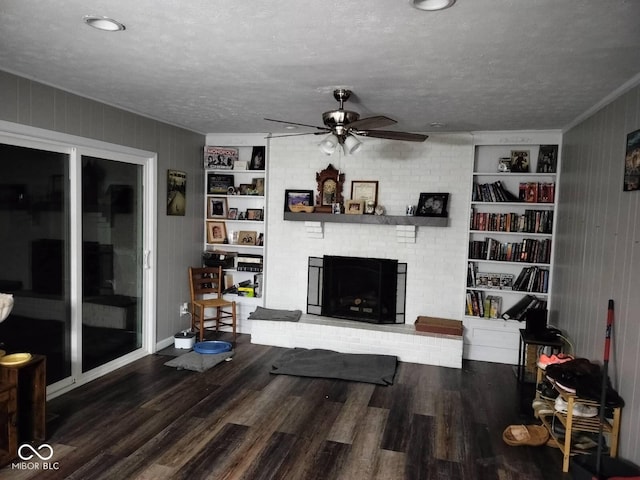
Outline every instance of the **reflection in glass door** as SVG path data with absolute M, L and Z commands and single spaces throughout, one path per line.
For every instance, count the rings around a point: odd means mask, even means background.
M 15 304 L 10 315 L 0 326 L 0 348 L 8 353 L 25 352 L 47 356 L 47 384 L 52 384 L 70 376 L 72 372 L 70 286 L 70 215 L 69 174 L 70 155 L 62 148 L 57 151 L 0 143 L 0 282 L 0 292 L 13 295 Z
M 142 295 L 143 289 L 142 266 L 143 244 L 143 165 L 128 163 L 89 156 L 82 156 L 82 255 L 83 267 L 82 296 L 82 371 L 86 372 L 140 348 L 142 344 Z

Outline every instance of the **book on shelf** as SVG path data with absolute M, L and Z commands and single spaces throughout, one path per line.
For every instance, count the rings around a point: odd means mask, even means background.
M 502 298 L 498 296 L 491 296 L 490 303 L 490 309 L 489 318 L 499 318 L 500 314 Z
M 229 170 L 234 168 L 234 164 L 238 159 L 238 149 L 234 148 L 211 146 L 204 146 L 204 169 L 220 169 Z
M 513 306 L 508 309 L 502 314 L 502 318 L 506 320 L 521 320 L 525 312 L 530 309 L 535 307 L 538 304 L 539 300 L 535 297 L 531 295 L 526 295 L 516 302 Z

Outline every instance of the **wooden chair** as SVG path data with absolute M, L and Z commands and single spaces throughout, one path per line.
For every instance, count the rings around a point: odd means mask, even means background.
M 236 302 L 227 300 L 222 297 L 223 272 L 221 267 L 205 267 L 199 268 L 189 267 L 189 272 L 191 303 L 191 327 L 194 332 L 197 327 L 199 334 L 199 341 L 203 341 L 205 329 L 219 331 L 221 326 L 231 327 L 234 343 L 236 339 Z M 206 309 L 215 309 L 215 315 L 206 317 Z

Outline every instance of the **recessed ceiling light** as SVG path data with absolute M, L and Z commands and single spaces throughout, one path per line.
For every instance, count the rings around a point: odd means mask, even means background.
M 442 10 L 451 7 L 455 2 L 455 0 L 411 0 L 412 6 L 416 8 L 421 10 L 432 11 Z
M 446 125 L 444 123 L 438 122 L 433 122 L 429 125 L 433 128 L 442 128 Z
M 294 129 L 296 129 L 299 127 L 292 125 L 288 125 L 283 128 L 287 129 L 292 130 Z
M 125 30 L 125 26 L 119 22 L 107 17 L 94 15 L 85 15 L 83 18 L 84 22 L 90 26 L 100 30 L 107 31 L 120 31 Z

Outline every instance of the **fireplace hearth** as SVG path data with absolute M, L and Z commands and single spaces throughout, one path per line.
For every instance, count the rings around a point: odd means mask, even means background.
M 395 260 L 387 259 L 335 256 L 325 256 L 321 258 L 309 257 L 308 313 L 329 317 L 383 324 L 394 323 L 404 323 L 405 292 L 406 282 L 406 265 Z

